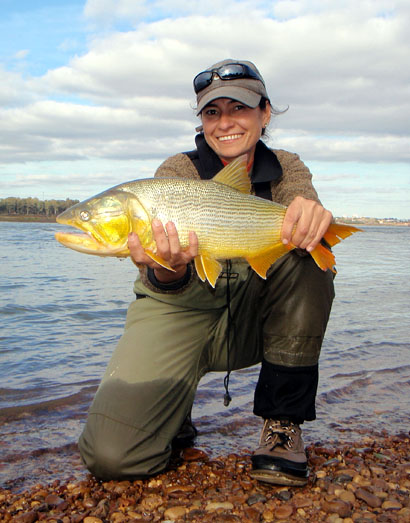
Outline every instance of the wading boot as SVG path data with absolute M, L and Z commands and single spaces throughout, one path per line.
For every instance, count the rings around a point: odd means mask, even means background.
M 180 428 L 178 432 L 172 441 L 172 447 L 175 449 L 180 449 L 192 446 L 198 432 L 192 421 L 191 412 L 190 412 L 185 419 Z
M 259 446 L 251 457 L 253 469 L 250 473 L 251 477 L 257 480 L 273 484 L 296 486 L 302 486 L 307 483 L 309 474 L 306 455 L 299 425 L 287 421 L 266 419 L 264 425 L 259 444 Z

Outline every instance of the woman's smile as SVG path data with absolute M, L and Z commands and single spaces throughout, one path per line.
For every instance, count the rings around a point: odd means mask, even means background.
M 242 134 L 234 134 L 232 135 L 227 135 L 218 137 L 218 140 L 221 141 L 231 141 L 239 139 L 244 135 Z

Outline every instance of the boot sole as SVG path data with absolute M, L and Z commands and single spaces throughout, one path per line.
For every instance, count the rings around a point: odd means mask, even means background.
M 277 471 L 271 470 L 257 469 L 249 472 L 249 474 L 252 478 L 262 482 L 273 484 L 283 485 L 290 486 L 303 486 L 307 484 L 309 478 L 298 478 L 289 474 Z

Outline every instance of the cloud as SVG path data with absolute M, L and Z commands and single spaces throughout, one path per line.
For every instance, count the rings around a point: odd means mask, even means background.
M 296 131 L 288 135 L 280 135 L 274 138 L 271 144 L 277 148 L 281 148 L 297 152 L 303 158 L 307 158 L 324 161 L 337 161 L 342 162 L 346 161 L 377 162 L 410 162 L 410 136 L 380 135 L 382 134 L 358 136 L 352 134 L 344 136 L 313 136 L 310 134 L 299 135 Z
M 16 53 L 15 52 L 14 58 L 18 60 L 22 60 L 22 59 L 26 58 L 30 51 L 26 49 L 22 50 L 21 50 Z
M 188 122 L 171 117 L 172 113 L 164 117 L 159 114 L 154 118 L 146 111 L 139 111 L 135 106 L 131 109 L 102 106 L 96 107 L 52 101 L 40 101 L 24 107 L 0 112 L 2 123 L 0 130 L 0 156 L 3 162 L 30 161 L 46 159 L 51 160 L 76 160 L 95 157 L 118 158 L 157 158 L 166 155 L 168 150 L 182 145 L 186 136 L 192 134 L 192 127 Z
M 237 15 L 250 6 L 245 2 L 229 2 L 226 9 L 237 12 L 233 15 L 219 14 L 205 17 L 206 8 L 195 2 L 187 11 L 193 14 L 141 23 L 132 31 L 103 33 L 91 40 L 88 51 L 71 59 L 67 65 L 53 69 L 40 78 L 26 82 L 38 96 L 71 97 L 73 102 L 67 105 L 44 101 L 26 106 L 24 117 L 14 112 L 2 115 L 5 121 L 15 118 L 16 130 L 23 125 L 25 137 L 35 132 L 35 122 L 48 130 L 40 133 L 43 141 L 50 140 L 49 146 L 40 148 L 47 156 L 59 147 L 61 157 L 82 157 L 102 151 L 108 156 L 150 154 L 158 157 L 152 146 L 160 147 L 160 154 L 174 152 L 167 147 L 183 142 L 196 123 L 188 104 L 195 105 L 191 85 L 194 74 L 224 56 L 245 57 L 255 61 L 264 75 L 273 103 L 283 108 L 289 104 L 291 110 L 273 123 L 277 128 L 293 136 L 279 142 L 280 146 L 295 146 L 310 159 L 344 159 L 350 156 L 368 161 L 378 161 L 393 158 L 408 161 L 409 70 L 407 64 L 409 38 L 407 30 L 408 10 L 401 7 L 400 16 L 384 16 L 388 3 L 379 1 L 349 9 L 350 2 L 346 2 L 343 9 L 334 9 L 332 3 L 316 3 L 311 9 L 306 2 L 277 2 L 274 12 L 280 19 L 259 15 L 264 10 L 268 13 L 268 4 L 257 2 L 257 11 L 250 11 L 248 19 Z M 117 2 L 87 1 L 84 14 L 97 19 L 102 13 L 119 18 L 146 15 L 150 9 L 165 9 L 165 4 L 128 1 Z M 177 13 L 183 9 L 178 2 L 171 4 Z M 177 140 L 167 138 L 171 134 L 180 136 Z M 9 161 L 6 150 L 2 161 Z M 36 158 L 42 155 L 36 150 Z
M 235 0 L 185 3 L 180 0 L 88 0 L 84 7 L 84 17 L 89 22 L 86 48 L 80 51 L 80 43 L 85 40 L 77 31 L 72 38 L 66 31 L 56 48 L 71 50 L 70 58 L 59 67 L 50 67 L 46 73 L 36 76 L 0 69 L 0 164 L 7 165 L 44 161 L 131 160 L 159 161 L 169 155 L 193 147 L 194 128 L 198 123 L 193 110 L 195 102 L 191 80 L 200 70 L 225 57 L 249 59 L 255 62 L 265 78 L 273 105 L 282 109 L 289 106 L 289 111 L 272 121 L 270 133 L 272 146 L 296 151 L 307 162 L 342 162 L 353 161 L 372 164 L 383 162 L 410 162 L 410 137 L 408 118 L 410 111 L 410 70 L 408 66 L 410 43 L 410 5 L 407 1 L 367 0 L 362 1 L 306 0 L 253 1 Z M 31 60 L 33 53 L 20 49 L 18 59 Z

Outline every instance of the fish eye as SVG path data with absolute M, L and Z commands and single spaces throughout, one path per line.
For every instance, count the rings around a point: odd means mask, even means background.
M 90 213 L 87 211 L 81 211 L 80 213 L 80 217 L 82 221 L 89 221 L 91 217 Z

